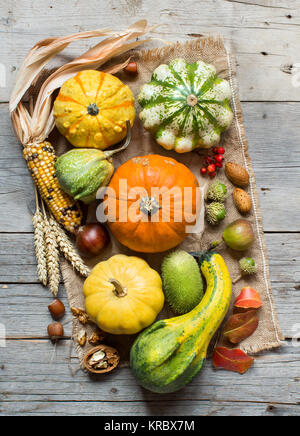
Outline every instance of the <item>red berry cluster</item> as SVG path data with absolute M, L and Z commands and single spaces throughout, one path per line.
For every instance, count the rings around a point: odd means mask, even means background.
M 213 151 L 213 156 L 206 156 L 204 160 L 204 165 L 201 169 L 200 171 L 202 175 L 204 175 L 208 173 L 211 178 L 215 177 L 217 169 L 222 168 L 223 164 L 225 149 L 222 147 L 214 147 L 212 151 Z

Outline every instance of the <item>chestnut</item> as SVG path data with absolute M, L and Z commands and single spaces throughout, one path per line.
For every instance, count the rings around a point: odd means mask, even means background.
M 49 325 L 48 326 L 48 334 L 51 340 L 54 342 L 64 336 L 64 330 L 63 325 L 59 322 L 55 322 Z
M 50 313 L 55 320 L 57 320 L 63 317 L 65 313 L 65 307 L 62 301 L 58 299 L 55 299 L 48 307 L 48 309 Z
M 76 234 L 76 244 L 78 249 L 83 255 L 88 256 L 95 256 L 99 254 L 110 242 L 110 238 L 108 233 L 105 227 L 99 223 L 91 223 L 80 227 Z

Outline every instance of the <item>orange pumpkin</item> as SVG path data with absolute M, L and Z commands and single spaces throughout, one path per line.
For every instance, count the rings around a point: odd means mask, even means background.
M 184 165 L 171 158 L 158 155 L 149 155 L 142 157 L 135 157 L 125 163 L 118 168 L 110 182 L 104 204 L 109 226 L 113 234 L 122 244 L 135 251 L 149 253 L 163 252 L 176 246 L 182 242 L 187 235 L 187 226 L 194 225 L 200 211 L 200 199 L 199 186 L 197 180 L 191 171 Z

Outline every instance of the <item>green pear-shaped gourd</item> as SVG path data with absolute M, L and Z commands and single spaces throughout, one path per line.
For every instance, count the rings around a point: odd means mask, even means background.
M 86 203 L 90 203 L 96 199 L 96 193 L 101 186 L 106 186 L 109 182 L 114 170 L 112 163 L 107 160 L 104 152 L 97 149 L 73 149 L 58 158 L 55 167 L 59 184 L 62 189 L 77 200 L 80 200 Z
M 107 185 L 112 177 L 114 171 L 114 167 L 111 159 L 112 155 L 128 147 L 131 137 L 130 124 L 127 120 L 127 135 L 126 140 L 123 146 L 117 149 L 108 151 L 102 151 L 98 149 L 84 148 L 73 149 L 62 155 L 58 158 L 55 165 L 56 173 L 59 184 L 62 189 L 76 200 L 80 200 L 88 204 L 95 200 L 98 189 Z
M 132 347 L 130 357 L 131 370 L 140 384 L 145 388 L 153 392 L 164 393 L 174 392 L 189 383 L 202 367 L 205 360 L 209 343 L 227 313 L 230 304 L 232 287 L 229 272 L 223 259 L 218 253 L 208 252 L 201 257 L 201 270 L 206 280 L 207 286 L 206 292 L 200 303 L 190 312 L 181 316 L 158 321 L 139 335 Z

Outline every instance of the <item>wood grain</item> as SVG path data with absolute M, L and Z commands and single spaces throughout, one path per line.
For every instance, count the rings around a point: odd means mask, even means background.
M 179 413 L 179 405 L 183 398 L 189 404 L 199 401 L 239 402 L 241 407 L 243 402 L 291 404 L 295 406 L 300 401 L 299 378 L 299 349 L 288 344 L 276 351 L 264 353 L 256 358 L 254 366 L 243 376 L 222 370 L 213 370 L 211 361 L 207 361 L 202 372 L 195 377 L 192 383 L 179 392 L 160 395 L 149 392 L 138 386 L 129 368 L 119 368 L 104 377 L 91 377 L 80 371 L 72 378 L 68 369 L 67 360 L 69 341 L 60 342 L 53 356 L 53 345 L 48 341 L 40 340 L 30 341 L 8 341 L 8 345 L 5 351 L 5 361 L 1 356 L 0 370 L 0 398 L 2 402 L 1 409 L 11 401 L 19 406 L 34 402 L 44 402 L 46 411 L 53 402 L 73 402 L 74 410 L 80 411 L 84 414 L 88 414 L 88 410 L 82 410 L 79 402 L 113 402 L 111 413 L 118 414 L 122 409 L 122 402 L 147 402 L 151 413 L 151 402 L 155 401 L 160 402 L 163 407 L 162 412 L 171 414 L 174 409 Z M 103 413 L 100 406 L 97 413 Z M 281 383 L 273 383 L 276 378 Z M 72 365 L 77 365 L 75 360 Z M 1 367 L 2 361 L 5 368 Z M 135 413 L 129 411 L 130 415 Z
M 0 5 L 1 60 L 6 72 L 6 87 L 0 82 L 0 282 L 0 322 L 6 325 L 8 339 L 6 349 L 0 349 L 0 415 L 119 415 L 179 415 L 216 416 L 221 415 L 298 416 L 300 412 L 300 400 L 299 343 L 289 338 L 299 335 L 300 285 L 299 238 L 300 189 L 299 185 L 300 151 L 299 145 L 300 87 L 293 86 L 292 82 L 299 70 L 300 9 L 298 0 L 203 0 L 199 3 L 192 0 L 165 0 L 162 4 L 149 0 L 101 0 L 66 0 L 60 3 L 49 0 L 8 0 Z M 46 326 L 52 320 L 46 307 L 52 299 L 47 290 L 37 283 L 33 246 L 31 218 L 26 199 L 32 200 L 32 183 L 10 124 L 7 103 L 16 74 L 26 52 L 40 39 L 88 29 L 105 27 L 122 28 L 146 16 L 150 24 L 160 24 L 153 35 L 171 41 L 193 39 L 208 33 L 219 33 L 231 40 L 236 55 L 239 85 L 249 146 L 259 192 L 269 255 L 272 286 L 281 325 L 287 340 L 281 349 L 261 354 L 250 371 L 242 376 L 229 372 L 213 370 L 209 360 L 204 369 L 187 388 L 173 395 L 155 395 L 139 388 L 128 369 L 123 368 L 103 378 L 93 379 L 80 371 L 73 379 L 67 365 L 71 329 L 69 311 L 64 319 L 66 338 L 58 346 L 54 356 L 52 344 L 46 339 Z M 92 41 L 83 41 L 70 46 L 57 61 L 62 62 L 91 46 Z M 59 294 L 67 305 L 62 287 Z M 148 47 L 162 44 L 154 40 Z
M 1 10 L 0 30 L 2 41 L 0 49 L 1 61 L 6 66 L 7 80 L 7 87 L 0 89 L 0 101 L 8 101 L 10 93 L 16 74 L 16 69 L 20 66 L 25 54 L 38 40 L 51 36 L 60 36 L 70 33 L 97 28 L 111 27 L 121 30 L 136 20 L 146 17 L 151 24 L 160 24 L 153 36 L 171 41 L 191 39 L 209 33 L 219 33 L 232 41 L 238 64 L 238 75 L 242 100 L 261 101 L 300 101 L 300 88 L 292 88 L 291 77 L 298 68 L 294 65 L 300 62 L 298 44 L 300 33 L 300 12 L 297 0 L 285 2 L 277 0 L 278 7 L 269 2 L 240 2 L 224 0 L 195 2 L 194 0 L 185 0 L 181 2 L 174 0 L 165 0 L 162 4 L 155 2 L 155 8 L 152 1 L 124 0 L 102 0 L 100 5 L 98 0 L 77 1 L 67 0 L 53 4 L 53 0 L 38 0 L 31 2 L 24 0 L 11 0 L 2 3 Z M 71 46 L 63 56 L 75 57 L 79 50 L 85 49 L 92 44 L 89 40 Z M 159 45 L 157 41 L 151 45 Z
M 163 416 L 178 416 L 179 421 L 181 416 L 255 416 L 298 416 L 300 408 L 299 405 L 274 403 L 263 403 L 216 401 L 194 400 L 190 399 L 189 401 L 171 401 L 167 406 L 165 401 L 128 401 L 118 402 L 80 401 L 73 402 L 61 401 L 11 401 L 4 401 L 0 409 L 0 413 L 3 417 L 7 415 L 12 416 L 20 415 L 25 416 L 34 416 L 38 415 L 51 416 L 64 414 L 70 416 L 86 415 L 93 416 L 107 416 L 106 422 L 110 424 L 115 415 L 127 417 L 134 416 L 152 416 L 153 418 Z

